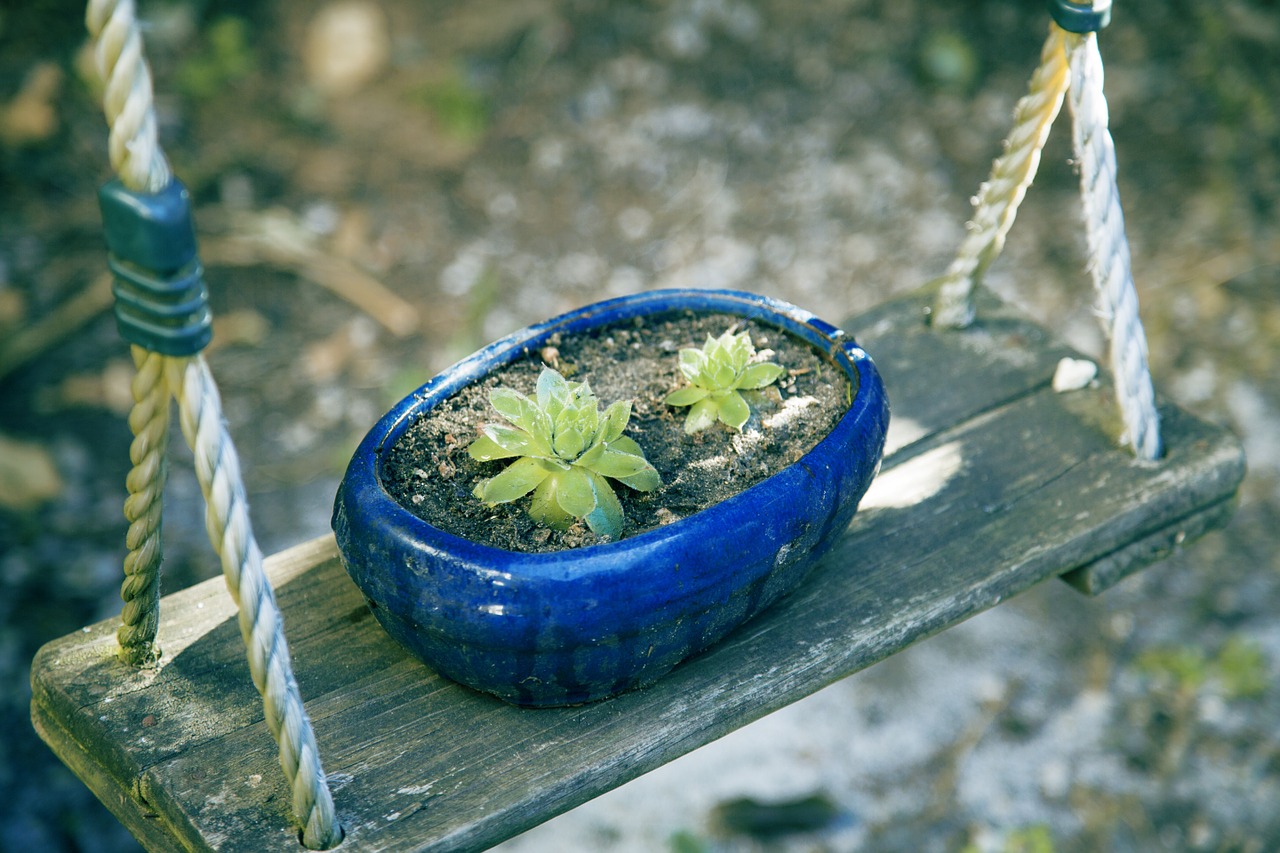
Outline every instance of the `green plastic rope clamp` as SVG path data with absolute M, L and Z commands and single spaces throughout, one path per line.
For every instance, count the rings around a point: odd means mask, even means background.
M 115 315 L 120 333 L 125 339 L 148 350 L 170 356 L 190 356 L 202 351 L 212 337 L 212 318 L 197 249 L 188 191 L 176 178 L 156 193 L 134 193 L 117 180 L 105 184 L 98 193 L 109 257 L 107 261 L 114 277 Z
M 1049 0 L 1049 12 L 1056 23 L 1064 30 L 1077 34 L 1083 34 L 1100 31 L 1109 24 L 1111 16 L 1111 0 L 1095 2 L 1072 2 L 1072 0 Z

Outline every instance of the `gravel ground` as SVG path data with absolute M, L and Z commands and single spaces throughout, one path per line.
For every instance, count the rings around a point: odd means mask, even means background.
M 357 440 L 388 404 L 450 362 L 500 334 L 600 297 L 671 285 L 733 287 L 775 295 L 838 319 L 908 290 L 945 269 L 1048 27 L 1042 3 L 930 0 L 470 0 L 354 2 L 143 2 L 166 148 L 193 194 L 218 327 L 210 358 L 244 465 L 258 534 L 267 552 L 324 532 L 335 483 Z M 1242 435 L 1251 466 L 1232 525 L 1093 601 L 1049 583 L 508 843 L 508 851 L 1129 850 L 1280 850 L 1280 555 L 1280 110 L 1280 11 L 1273 0 L 1129 0 L 1101 39 L 1130 237 L 1156 381 L 1171 398 Z M 29 731 L 28 662 L 41 643 L 116 612 L 128 440 L 128 355 L 100 307 L 69 331 L 41 325 L 78 298 L 98 306 L 103 258 L 94 189 L 106 176 L 105 132 L 86 77 L 80 7 L 55 0 L 0 7 L 0 472 L 17 471 L 0 496 L 0 743 L 0 850 L 129 851 L 131 839 Z M 1064 116 L 990 285 L 1087 352 L 1099 352 Z M 177 588 L 215 574 L 189 457 L 176 448 L 166 500 L 166 588 Z M 836 815 L 818 828 L 763 839 L 726 828 L 724 802 L 745 796 L 773 804 L 814 794 Z M 18 357 L 31 334 L 46 348 L 36 357 Z

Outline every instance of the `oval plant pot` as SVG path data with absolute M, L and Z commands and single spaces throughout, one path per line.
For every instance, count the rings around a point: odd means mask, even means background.
M 459 362 L 395 405 L 368 433 L 354 455 L 336 496 L 333 525 L 344 564 L 385 630 L 405 647 L 445 676 L 518 705 L 543 706 L 584 703 L 653 682 L 687 657 L 711 645 L 795 587 L 813 563 L 848 525 L 880 462 L 889 416 L 887 399 L 874 363 L 848 336 L 802 309 L 765 297 L 729 291 L 655 291 L 598 303 L 514 333 Z M 750 317 L 788 332 L 827 354 L 850 380 L 852 404 L 826 437 L 794 464 L 733 497 L 673 523 L 613 542 L 547 553 L 518 553 L 473 542 L 433 527 L 403 508 L 385 489 L 380 476 L 384 457 L 410 424 L 441 401 L 495 369 L 540 349 L 552 335 L 582 332 L 632 318 L 688 309 Z

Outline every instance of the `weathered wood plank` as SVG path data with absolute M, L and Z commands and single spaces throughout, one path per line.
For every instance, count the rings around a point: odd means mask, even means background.
M 981 287 L 975 293 L 979 320 L 967 330 L 938 331 L 928 326 L 927 319 L 934 298 L 925 288 L 846 321 L 842 326 L 873 356 L 885 382 L 892 408 L 893 430 L 886 448 L 887 456 L 909 443 L 956 424 L 1050 384 L 1058 361 L 1063 357 L 1080 355 Z
M 1078 590 L 1089 595 L 1098 595 L 1143 568 L 1169 556 L 1185 543 L 1191 542 L 1206 532 L 1223 527 L 1234 512 L 1235 500 L 1227 499 L 1124 546 L 1116 551 L 1079 568 L 1063 574 L 1062 579 Z
M 1098 584 L 1130 569 L 1177 533 L 1218 522 L 1244 471 L 1240 447 L 1232 437 L 1169 406 L 1162 407 L 1169 456 L 1156 466 L 1134 462 L 1111 438 L 1108 387 L 1060 395 L 1047 389 L 1057 358 L 1071 353 L 1024 320 L 984 305 L 982 326 L 962 333 L 936 333 L 923 325 L 922 300 L 910 297 L 858 319 L 851 328 L 880 364 L 895 410 L 894 450 L 845 539 L 796 593 L 706 653 L 682 665 L 653 687 L 577 709 L 520 710 L 452 684 L 402 653 L 368 615 L 326 537 L 269 560 L 295 658 L 296 673 L 317 732 L 351 850 L 474 849 L 508 837 L 743 725 L 1054 575 L 1093 566 Z M 121 819 L 151 846 L 167 849 L 138 830 L 167 826 L 189 850 L 298 850 L 287 816 L 287 797 L 222 582 L 214 580 L 166 598 L 161 634 L 166 653 L 159 671 L 133 673 L 114 661 L 114 626 L 104 623 L 45 646 L 33 667 L 33 703 L 44 737 L 103 797 L 134 816 Z
M 93 746 L 86 747 L 75 740 L 56 718 L 38 703 L 32 702 L 32 720 L 35 730 L 46 743 L 57 744 L 57 755 L 86 785 L 112 813 L 147 849 L 156 853 L 179 853 L 188 849 L 179 840 L 179 835 L 140 801 L 137 792 L 123 787 L 120 778 L 114 775 L 100 762 Z

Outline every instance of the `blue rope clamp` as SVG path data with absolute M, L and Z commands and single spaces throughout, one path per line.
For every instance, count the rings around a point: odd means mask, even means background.
M 170 356 L 190 356 L 202 351 L 212 337 L 212 319 L 195 237 L 189 193 L 176 177 L 156 193 L 140 193 L 129 190 L 118 180 L 110 181 L 98 191 L 108 251 L 108 264 L 113 274 L 114 312 L 121 337 L 148 350 Z
M 1049 0 L 1049 10 L 1053 19 L 1062 29 L 1075 34 L 1084 34 L 1097 32 L 1110 24 L 1111 12 L 1111 0 L 1098 0 L 1098 2 L 1072 2 L 1072 0 Z

